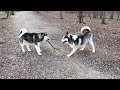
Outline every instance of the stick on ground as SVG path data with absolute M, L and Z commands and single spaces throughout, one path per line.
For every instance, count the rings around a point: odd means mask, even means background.
M 62 51 L 56 48 L 47 40 L 48 43 L 53 47 L 54 51 L 57 50 Z

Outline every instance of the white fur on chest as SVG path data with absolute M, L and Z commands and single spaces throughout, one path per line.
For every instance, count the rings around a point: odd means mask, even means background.
M 73 37 L 72 36 L 73 40 L 75 40 L 79 37 L 76 35 L 72 35 Z

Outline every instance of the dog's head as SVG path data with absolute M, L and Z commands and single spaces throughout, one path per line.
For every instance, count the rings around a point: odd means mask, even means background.
M 46 41 L 50 39 L 47 34 L 48 33 L 40 33 L 39 36 L 39 38 L 43 40 L 44 41 Z
M 61 40 L 63 43 L 68 43 L 69 41 L 72 37 L 72 35 L 67 32 L 66 33 Z

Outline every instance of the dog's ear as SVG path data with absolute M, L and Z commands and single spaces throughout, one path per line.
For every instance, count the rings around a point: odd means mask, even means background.
M 70 33 L 67 31 L 66 34 L 67 35 Z
M 47 36 L 47 32 L 43 32 L 45 33 L 41 33 L 41 36 Z
M 39 39 L 43 38 L 44 37 L 44 33 L 39 33 L 38 35 Z
M 47 32 L 44 32 L 45 35 L 47 35 Z
M 45 34 L 43 33 L 41 33 L 42 38 Z
M 71 40 L 72 39 L 72 35 L 70 35 Z

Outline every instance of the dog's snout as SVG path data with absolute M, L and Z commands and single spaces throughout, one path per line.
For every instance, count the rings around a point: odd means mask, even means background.
M 63 39 L 61 39 L 61 42 L 63 42 Z

